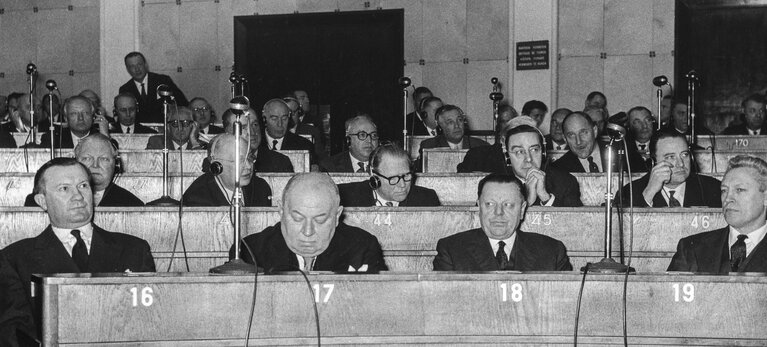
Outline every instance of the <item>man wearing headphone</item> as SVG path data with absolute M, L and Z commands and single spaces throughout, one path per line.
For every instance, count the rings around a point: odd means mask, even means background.
M 90 100 L 82 96 L 74 96 L 67 99 L 64 104 L 64 112 L 68 127 L 66 130 L 58 126 L 54 131 L 54 148 L 74 148 L 85 137 L 93 133 L 99 132 L 105 136 L 109 137 L 108 126 L 108 122 L 105 116 L 95 114 L 95 107 Z M 47 133 L 42 135 L 40 146 L 44 148 L 50 148 L 50 137 Z
M 424 125 L 420 120 L 426 118 L 423 108 L 423 100 L 430 97 L 433 97 L 433 93 L 426 87 L 422 86 L 414 89 L 412 97 L 413 97 L 413 103 L 415 110 L 406 116 L 406 122 L 409 130 L 407 135 L 416 136 L 420 136 L 427 135 L 428 133 Z
M 135 121 L 138 113 L 138 102 L 132 94 L 126 93 L 121 93 L 114 97 L 114 108 L 113 113 L 118 120 L 112 124 L 112 133 L 133 134 L 153 134 L 158 132 Z
M 83 138 L 74 149 L 75 158 L 89 170 L 92 178 L 93 202 L 94 206 L 109 207 L 133 207 L 144 206 L 143 201 L 127 190 L 114 183 L 114 177 L 122 173 L 123 168 L 118 152 L 111 139 L 99 133 L 95 133 Z M 24 206 L 37 206 L 32 193 L 26 197 Z
M 325 159 L 321 161 L 319 165 L 321 171 L 325 172 L 370 173 L 369 156 L 379 146 L 379 140 L 377 127 L 371 117 L 365 114 L 361 114 L 349 119 L 345 122 L 346 136 L 346 150 Z
M 233 203 L 236 179 L 239 176 L 243 205 L 247 207 L 258 206 L 271 206 L 271 189 L 266 181 L 253 175 L 253 163 L 248 158 L 248 142 L 244 137 L 240 139 L 240 159 L 235 158 L 235 136 L 231 134 L 221 134 L 212 139 L 208 150 L 210 161 L 210 170 L 199 177 L 187 188 L 183 195 L 183 204 L 187 206 L 228 206 Z M 239 174 L 235 170 L 235 160 L 239 160 Z
M 696 206 L 713 207 L 721 207 L 720 192 L 721 182 L 715 178 L 697 174 L 693 160 L 693 154 L 690 150 L 685 135 L 672 131 L 664 131 L 655 134 L 650 141 L 650 153 L 655 163 L 650 172 L 633 182 L 633 194 L 632 198 L 634 207 L 692 207 Z M 622 189 L 618 198 L 630 196 L 628 183 Z M 624 198 L 623 204 L 628 207 L 630 200 Z
M 414 178 L 408 153 L 394 144 L 383 144 L 374 150 L 370 156 L 370 166 L 371 170 L 369 179 L 361 182 L 348 183 L 339 185 L 341 204 L 346 207 L 395 206 L 441 206 L 440 202 L 434 190 L 413 185 Z
M 455 150 L 468 149 L 476 147 L 489 145 L 486 141 L 465 135 L 465 128 L 467 120 L 462 110 L 458 106 L 448 104 L 440 107 L 435 111 L 435 116 L 438 126 L 439 134 L 435 137 L 424 140 L 420 143 L 419 158 L 415 166 L 417 170 L 421 168 L 422 154 L 424 148 L 449 148 Z
M 294 168 L 289 158 L 282 154 L 268 148 L 262 140 L 263 136 L 262 127 L 254 110 L 250 107 L 246 114 L 241 117 L 242 129 L 243 137 L 247 139 L 250 147 L 249 160 L 254 162 L 253 167 L 255 172 L 294 172 Z M 222 116 L 223 125 L 226 133 L 234 134 L 233 125 L 235 116 L 231 109 L 227 109 Z M 203 163 L 203 168 L 209 167 L 209 157 Z M 203 171 L 208 172 L 204 169 Z

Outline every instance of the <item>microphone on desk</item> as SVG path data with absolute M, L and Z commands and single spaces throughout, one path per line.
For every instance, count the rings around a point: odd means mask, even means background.
M 29 75 L 35 74 L 37 73 L 37 69 L 35 64 L 31 63 L 29 63 L 26 67 L 26 73 Z
M 172 100 L 173 98 L 173 93 L 169 86 L 165 84 L 161 84 L 157 87 L 156 92 L 160 99 L 167 99 Z
M 230 100 L 229 106 L 232 113 L 238 116 L 243 116 L 247 111 L 250 107 L 248 98 L 244 96 L 237 96 Z
M 667 76 L 663 75 L 661 75 L 653 78 L 652 82 L 655 86 L 660 87 L 664 86 L 665 85 L 669 85 L 668 79 Z

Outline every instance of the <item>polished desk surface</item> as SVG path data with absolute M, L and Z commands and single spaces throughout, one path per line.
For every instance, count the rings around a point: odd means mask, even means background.
M 317 303 L 323 343 L 329 345 L 449 344 L 454 345 L 557 345 L 572 344 L 579 287 L 582 276 L 576 272 L 546 273 L 493 272 L 489 273 L 384 273 L 376 275 L 309 274 L 309 284 L 298 274 L 260 275 L 250 341 L 252 345 L 314 345 L 316 341 L 313 301 Z M 253 275 L 233 276 L 188 273 L 184 274 L 142 274 L 60 275 L 34 279 L 37 302 L 42 301 L 43 335 L 45 345 L 81 345 L 136 344 L 155 346 L 179 343 L 190 346 L 243 345 L 246 332 L 253 290 Z M 626 302 L 627 334 L 630 345 L 766 345 L 767 337 L 764 322 L 767 318 L 767 278 L 762 274 L 741 274 L 730 276 L 715 276 L 678 273 L 641 273 L 628 276 Z M 577 340 L 583 345 L 622 345 L 622 295 L 624 275 L 588 275 L 583 291 Z
M 767 160 L 767 147 L 761 147 L 757 149 L 745 148 L 738 148 L 730 150 L 699 150 L 693 152 L 696 160 L 701 173 L 721 173 L 725 172 L 730 159 L 739 155 L 745 155 L 754 156 L 762 159 Z M 452 150 L 448 148 L 435 148 L 431 149 L 426 149 L 422 152 L 424 157 L 422 167 L 423 172 L 434 173 L 453 173 L 457 171 L 457 165 L 462 162 L 468 150 Z M 567 151 L 558 151 L 554 150 L 547 153 L 548 160 L 553 161 L 564 155 Z
M 35 148 L 27 150 L 21 149 L 0 149 L 0 157 L 4 158 L 0 163 L 0 172 L 34 172 L 46 162 L 50 160 L 50 149 Z M 119 152 L 126 172 L 141 173 L 162 173 L 163 167 L 163 150 L 126 149 Z M 183 172 L 201 173 L 203 160 L 207 155 L 207 150 L 189 150 L 179 151 L 171 150 L 169 153 L 168 172 L 175 173 L 179 172 L 183 162 Z M 288 151 L 279 151 L 290 159 L 296 172 L 308 172 L 310 168 L 309 152 L 300 150 L 292 150 Z M 74 157 L 73 149 L 62 149 L 61 154 L 56 149 L 56 156 Z
M 345 223 L 368 231 L 377 237 L 382 247 L 387 265 L 394 271 L 423 271 L 432 269 L 437 240 L 459 232 L 480 227 L 477 207 L 399 208 L 374 207 L 370 208 L 346 208 L 342 217 Z M 635 209 L 634 218 L 633 261 L 639 271 L 664 271 L 670 262 L 679 239 L 693 234 L 726 226 L 720 209 L 687 208 L 665 209 Z M 565 244 L 574 267 L 581 267 L 587 262 L 601 259 L 604 248 L 604 208 L 549 208 L 533 207 L 529 209 L 520 229 L 552 236 Z M 159 269 L 166 270 L 171 259 L 178 225 L 178 208 L 98 208 L 94 218 L 95 223 L 106 230 L 134 235 L 148 241 Z M 234 237 L 228 207 L 210 208 L 185 208 L 182 218 L 186 249 L 192 271 L 204 271 L 225 261 Z M 48 218 L 40 208 L 0 208 L 0 248 L 18 240 L 38 235 L 48 225 Z M 279 221 L 277 208 L 244 208 L 242 216 L 243 235 L 247 235 L 261 231 Z M 630 242 L 629 215 L 625 214 L 623 239 L 618 231 L 618 215 L 614 215 L 613 257 L 619 260 L 621 248 L 627 258 Z M 172 268 L 178 271 L 185 269 L 181 245 L 177 245 Z

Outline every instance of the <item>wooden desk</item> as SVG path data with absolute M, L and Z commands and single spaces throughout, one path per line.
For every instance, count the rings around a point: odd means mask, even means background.
M 581 275 L 574 273 L 385 273 L 378 275 L 350 275 L 310 274 L 309 281 L 314 293 L 312 297 L 302 276 L 295 274 L 259 276 L 250 345 L 313 345 L 317 341 L 312 299 L 317 303 L 323 344 L 328 345 L 566 345 L 572 343 L 577 301 Z M 191 346 L 242 345 L 247 330 L 254 276 L 228 276 L 201 274 L 126 275 L 112 274 L 93 277 L 52 276 L 35 279 L 43 314 L 43 342 L 46 346 L 136 344 L 155 346 L 177 344 Z M 629 276 L 626 295 L 628 339 L 630 345 L 751 346 L 767 344 L 767 333 L 763 323 L 767 317 L 767 277 L 756 275 L 722 276 L 696 276 L 680 274 L 640 274 Z M 587 345 L 622 345 L 622 275 L 592 275 L 587 278 L 581 304 L 578 342 Z
M 0 149 L 0 157 L 5 158 L 0 163 L 0 172 L 34 172 L 46 162 L 50 160 L 50 149 L 28 149 L 27 160 L 23 149 Z M 143 173 L 162 173 L 162 150 L 119 150 L 126 172 Z M 183 152 L 183 159 L 178 151 L 170 151 L 169 157 L 168 171 L 172 173 L 179 172 L 180 162 L 183 161 L 184 172 L 202 173 L 202 160 L 208 155 L 206 150 L 189 150 Z M 309 154 L 306 150 L 279 151 L 290 158 L 296 172 L 308 172 L 310 168 Z M 73 149 L 62 149 L 62 156 L 69 157 L 74 157 Z
M 740 135 L 716 135 L 712 137 L 708 136 L 696 136 L 698 145 L 706 149 L 713 148 L 717 150 L 751 150 L 762 151 L 767 149 L 767 136 L 761 135 L 756 136 Z
M 417 136 L 408 136 L 409 142 L 409 149 L 410 155 L 412 160 L 416 160 L 420 155 L 419 151 L 421 142 L 427 139 L 431 138 L 431 136 L 424 136 L 421 135 Z M 491 144 L 495 143 L 495 135 L 469 135 L 471 136 L 485 141 Z
M 464 207 L 441 207 L 437 208 L 345 208 L 343 218 L 346 223 L 369 231 L 380 240 L 389 269 L 399 271 L 425 271 L 431 269 L 437 241 L 444 237 L 480 226 L 477 208 Z M 631 263 L 640 271 L 664 271 L 670 262 L 680 238 L 696 233 L 726 226 L 720 209 L 684 209 L 636 209 L 634 215 L 634 259 Z M 587 262 L 601 259 L 603 250 L 604 212 L 603 208 L 563 208 L 555 209 L 535 207 L 529 208 L 521 230 L 548 235 L 562 241 L 567 247 L 573 266 L 578 268 Z M 166 270 L 170 260 L 178 224 L 178 212 L 176 208 L 98 208 L 94 218 L 96 224 L 107 230 L 134 235 L 149 241 L 158 269 Z M 184 208 L 183 225 L 191 271 L 204 271 L 228 259 L 228 251 L 233 242 L 233 231 L 229 218 L 229 209 L 225 207 L 211 208 Z M 0 208 L 0 249 L 17 240 L 38 235 L 48 225 L 48 218 L 40 208 Z M 242 218 L 243 231 L 245 235 L 261 231 L 279 221 L 277 208 L 245 208 Z M 617 226 L 617 216 L 614 216 L 614 257 L 618 259 L 621 241 Z M 184 269 L 180 243 L 173 268 L 177 271 Z M 628 251 L 629 241 L 628 214 L 624 219 L 624 249 Z
M 158 134 L 125 134 L 119 133 L 117 134 L 110 134 L 111 137 L 117 141 L 120 149 L 125 150 L 142 150 L 146 148 L 149 137 Z M 28 135 L 27 133 L 12 133 L 12 134 L 18 147 L 24 145 Z M 37 139 L 36 143 L 40 143 L 41 136 L 48 133 L 37 133 L 36 139 Z M 301 136 L 313 142 L 314 141 L 311 135 L 301 134 Z M 152 127 L 156 130 L 161 126 L 158 122 Z

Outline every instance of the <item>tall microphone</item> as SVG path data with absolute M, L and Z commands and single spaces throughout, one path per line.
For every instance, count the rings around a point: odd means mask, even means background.
M 667 76 L 663 75 L 659 75 L 661 76 L 654 77 L 652 82 L 655 86 L 660 87 L 664 86 L 669 84 Z
M 37 71 L 36 65 L 32 63 L 29 63 L 26 68 L 26 73 L 31 75 L 32 74 L 36 73 Z
M 237 96 L 230 100 L 230 104 L 229 105 L 232 113 L 236 115 L 241 116 L 250 108 L 249 103 L 249 99 L 244 96 Z
M 614 123 L 607 123 L 605 129 L 605 134 L 615 141 L 618 141 L 625 137 L 626 133 L 626 129 L 622 126 Z
M 411 84 L 411 79 L 407 77 L 402 77 L 398 79 L 399 86 L 402 88 L 406 88 L 410 86 Z
M 55 80 L 50 79 L 48 80 L 47 80 L 45 85 L 49 92 L 52 92 L 57 89 L 57 85 L 55 81 Z
M 169 86 L 165 84 L 160 84 L 157 88 L 156 90 L 157 94 L 160 98 L 172 98 L 172 94 L 173 94 Z

